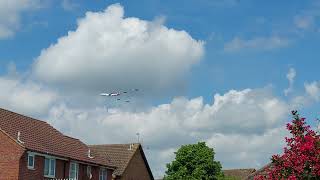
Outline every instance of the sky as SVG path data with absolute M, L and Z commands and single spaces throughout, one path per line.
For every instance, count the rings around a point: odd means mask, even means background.
M 66 134 L 80 139 L 88 144 L 119 143 L 127 143 L 136 142 L 138 132 L 155 178 L 164 175 L 166 164 L 174 158 L 174 153 L 181 145 L 203 141 L 215 150 L 215 159 L 221 162 L 224 169 L 239 168 L 258 168 L 268 163 L 272 154 L 281 153 L 286 134 L 285 124 L 290 121 L 290 111 L 296 108 L 314 129 L 317 125 L 316 120 L 319 116 L 320 98 L 320 45 L 320 1 L 316 0 L 265 1 L 241 0 L 187 0 L 183 1 L 155 0 L 118 1 L 110 0 L 0 0 L 0 107 L 47 121 L 56 128 Z M 100 93 L 118 92 L 129 91 L 121 96 L 121 100 L 99 96 Z M 123 99 L 130 100 L 129 104 Z

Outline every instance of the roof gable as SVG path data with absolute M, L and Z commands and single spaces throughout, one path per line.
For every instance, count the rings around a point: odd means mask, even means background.
M 113 165 L 117 167 L 118 168 L 114 171 L 114 175 L 118 176 L 122 176 L 129 164 L 135 153 L 140 153 L 151 177 L 153 180 L 153 176 L 150 168 L 144 153 L 143 150 L 142 146 L 139 144 L 109 144 L 107 145 L 89 145 L 89 146 L 93 151 L 95 153 L 98 155 L 107 155 Z

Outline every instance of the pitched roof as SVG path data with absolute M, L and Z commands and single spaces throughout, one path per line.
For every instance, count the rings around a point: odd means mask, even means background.
M 130 144 L 110 144 L 106 145 L 89 145 L 89 146 L 93 151 L 93 153 L 97 156 L 106 156 L 110 159 L 112 164 L 116 166 L 117 168 L 114 172 L 115 175 L 120 176 L 122 175 L 130 161 L 133 156 L 137 150 L 139 146 L 138 144 L 133 144 L 131 151 L 130 148 Z
M 66 136 L 54 128 L 46 122 L 35 119 L 22 115 L 6 110 L 0 108 L 0 129 L 5 132 L 14 139 L 17 139 L 18 132 L 20 132 L 20 139 L 23 143 L 22 144 L 26 149 L 41 153 L 80 161 L 92 164 L 95 164 L 112 167 L 112 166 L 106 156 L 99 156 L 91 158 L 88 157 L 88 153 L 89 147 L 82 142 L 78 139 L 73 138 Z
M 224 175 L 227 176 L 228 176 L 241 179 L 246 179 L 248 176 L 249 175 L 254 172 L 255 172 L 255 169 L 232 169 L 228 170 L 223 170 Z
M 139 150 L 141 154 L 149 172 L 153 179 L 152 173 L 147 161 L 141 145 L 140 144 L 109 144 L 107 145 L 89 145 L 89 146 L 93 151 L 96 154 L 102 156 L 106 155 L 110 159 L 112 164 L 118 168 L 114 171 L 114 175 L 118 176 L 122 176 L 134 155 L 138 150 Z M 130 150 L 130 145 L 131 145 L 131 149 Z
M 270 169 L 274 168 L 273 167 L 273 165 L 274 164 L 270 163 L 266 165 L 260 169 L 254 172 L 249 175 L 248 175 L 247 179 L 249 180 L 253 180 L 255 176 L 261 175 L 265 176 L 263 175 L 268 175 L 268 174 L 267 170 Z

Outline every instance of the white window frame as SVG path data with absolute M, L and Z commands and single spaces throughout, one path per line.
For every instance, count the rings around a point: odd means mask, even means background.
M 27 166 L 29 170 L 34 170 L 35 162 L 35 154 L 31 153 L 28 153 L 27 162 Z M 29 165 L 29 161 L 31 157 L 33 158 L 33 162 L 32 166 Z
M 75 162 L 71 162 L 69 168 L 69 178 L 73 180 L 78 180 L 79 172 L 79 164 Z M 75 177 L 71 177 L 72 165 L 74 165 L 75 169 L 75 173 L 76 177 L 74 178 Z
M 107 169 L 102 167 L 101 167 L 99 171 L 99 180 L 107 180 L 108 172 L 107 174 Z M 105 177 L 102 175 L 104 175 L 103 172 L 105 172 Z
M 52 158 L 47 158 L 46 156 L 45 161 L 46 163 L 46 159 L 47 159 L 49 163 L 48 166 L 48 174 L 45 174 L 45 162 L 44 165 L 44 176 L 47 177 L 51 178 L 55 178 L 56 168 L 56 159 Z M 53 163 L 53 172 L 51 171 L 52 167 L 52 161 Z

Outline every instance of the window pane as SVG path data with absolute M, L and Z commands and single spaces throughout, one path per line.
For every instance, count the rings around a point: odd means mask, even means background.
M 45 161 L 44 174 L 45 175 L 49 175 L 49 159 L 46 158 Z
M 73 163 L 71 163 L 71 170 L 74 170 L 75 168 L 75 164 Z
M 56 160 L 52 159 L 50 161 L 50 173 L 48 173 L 52 176 L 56 175 L 55 174 L 55 161 Z
M 69 177 L 75 179 L 79 178 L 78 177 L 78 164 L 76 163 L 71 163 L 70 166 L 70 170 Z
M 100 169 L 99 174 L 99 180 L 106 180 L 107 174 L 106 176 L 107 172 L 106 169 Z
M 107 172 L 108 171 L 104 170 L 104 180 L 108 179 L 107 178 Z
M 75 174 L 76 176 L 75 171 L 71 171 L 70 174 L 70 178 L 75 178 Z
M 34 156 L 32 155 L 28 155 L 28 165 L 29 167 L 33 167 L 34 165 Z

